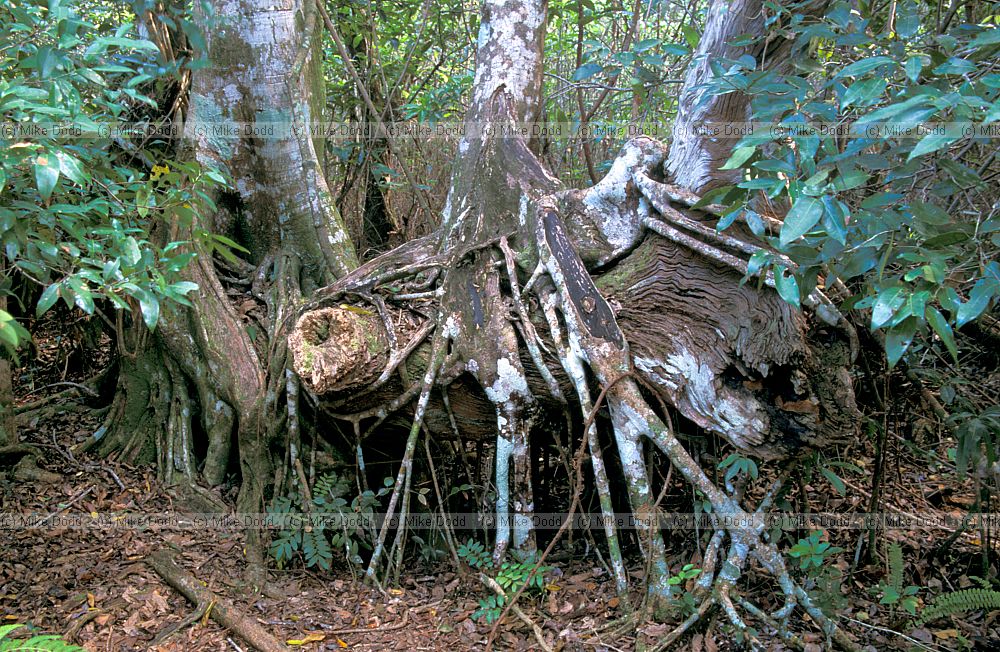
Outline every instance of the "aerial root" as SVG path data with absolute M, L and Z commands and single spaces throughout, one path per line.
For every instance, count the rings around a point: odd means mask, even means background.
M 195 605 L 211 605 L 210 617 L 222 626 L 237 635 L 260 652 L 278 652 L 288 649 L 285 645 L 262 627 L 255 619 L 249 618 L 229 601 L 207 589 L 194 575 L 182 568 L 169 550 L 159 550 L 149 555 L 146 561 L 163 580 Z
M 398 553 L 402 545 L 402 533 L 405 529 L 405 520 L 408 515 L 408 499 L 414 454 L 418 437 L 421 430 L 430 395 L 439 371 L 443 365 L 447 348 L 445 330 L 442 324 L 438 325 L 432 345 L 430 360 L 421 385 L 420 394 L 400 467 L 394 485 L 383 523 L 380 529 L 366 573 L 367 578 L 379 584 L 376 574 L 384 549 L 387 534 L 401 496 L 403 497 L 396 537 L 393 544 Z M 387 578 L 392 569 L 388 568 L 386 574 Z
M 519 319 L 524 341 L 532 361 L 545 382 L 553 398 L 565 405 L 566 400 L 555 378 L 544 361 L 541 350 L 543 346 L 535 330 L 523 301 L 519 286 L 514 255 L 505 236 L 500 241 L 499 245 L 503 253 L 514 305 Z
M 649 487 L 642 454 L 641 437 L 647 438 L 661 450 L 680 473 L 708 498 L 719 521 L 718 529 L 728 534 L 730 545 L 725 562 L 711 580 L 703 579 L 700 585 L 704 593 L 711 581 L 711 594 L 702 602 L 701 613 L 713 604 L 720 607 L 735 628 L 750 636 L 746 622 L 737 610 L 732 597 L 733 589 L 750 554 L 775 578 L 786 599 L 783 607 L 775 615 L 786 620 L 798 602 L 827 635 L 845 650 L 858 649 L 813 603 L 806 592 L 791 579 L 780 552 L 767 540 L 762 528 L 746 528 L 752 519 L 735 498 L 718 488 L 644 399 L 631 373 L 631 358 L 627 343 L 616 324 L 599 323 L 594 320 L 601 296 L 597 290 L 583 284 L 590 278 L 578 272 L 581 262 L 553 252 L 559 245 L 558 224 L 551 213 L 546 215 L 549 232 L 540 230 L 539 253 L 558 294 L 542 300 L 562 312 L 570 344 L 568 353 L 559 355 L 563 360 L 572 359 L 587 363 L 607 394 L 620 461 L 627 480 L 631 505 L 638 517 L 637 524 L 650 530 L 644 552 L 651 571 L 647 581 L 652 596 L 655 591 L 669 604 L 669 591 L 663 546 L 649 497 Z M 723 536 L 715 532 L 705 561 L 711 572 Z M 780 479 L 770 487 L 759 509 L 764 510 L 776 497 L 781 485 Z M 701 617 L 696 613 L 678 628 L 679 637 Z M 691 238 L 660 222 L 671 233 L 680 234 L 680 241 Z M 578 389 L 582 402 L 586 402 L 586 384 Z M 662 579 L 667 591 L 655 586 Z M 577 303 L 584 303 L 585 313 L 578 310 Z M 724 254 L 741 264 L 742 260 L 730 254 Z M 752 637 L 748 639 L 752 646 L 760 646 Z M 588 310 L 581 296 L 591 303 Z
M 837 647 L 853 652 L 860 649 L 855 643 L 813 604 L 807 593 L 792 579 L 783 564 L 775 568 L 773 555 L 779 555 L 772 545 L 761 540 L 762 533 L 757 530 L 736 529 L 715 531 L 706 550 L 702 572 L 693 590 L 695 597 L 701 599 L 699 607 L 660 641 L 653 650 L 666 650 L 687 633 L 714 607 L 718 607 L 733 627 L 742 633 L 744 639 L 752 649 L 767 649 L 752 632 L 744 613 L 769 627 L 789 645 L 800 650 L 804 649 L 804 644 L 800 637 L 789 630 L 788 621 L 794 610 L 800 604 L 820 628 Z M 749 556 L 753 556 L 767 571 L 775 576 L 785 600 L 781 608 L 769 614 L 752 602 L 736 592 L 735 585 Z M 722 569 L 716 574 L 716 565 L 723 539 L 728 534 L 731 540 L 731 545 Z
M 590 392 L 580 351 L 574 351 L 571 345 L 564 344 L 564 339 L 555 308 L 555 294 L 543 298 L 542 305 L 553 341 L 558 350 L 559 358 L 565 371 L 573 383 L 585 421 L 584 428 L 596 483 L 602 516 L 602 522 L 618 596 L 628 604 L 628 579 L 614 523 L 614 511 L 610 490 L 610 486 L 594 418 L 596 414 L 590 398 Z

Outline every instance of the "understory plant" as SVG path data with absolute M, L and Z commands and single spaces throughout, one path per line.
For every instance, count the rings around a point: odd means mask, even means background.
M 525 592 L 539 593 L 545 588 L 545 574 L 551 571 L 551 567 L 544 565 L 535 570 L 538 560 L 536 552 L 512 559 L 505 560 L 497 567 L 489 553 L 481 542 L 469 539 L 456 550 L 460 559 L 474 569 L 481 571 L 494 579 L 507 595 L 516 593 L 526 586 Z M 471 615 L 475 619 L 490 624 L 498 620 L 507 602 L 507 596 L 495 594 L 479 599 L 479 608 Z

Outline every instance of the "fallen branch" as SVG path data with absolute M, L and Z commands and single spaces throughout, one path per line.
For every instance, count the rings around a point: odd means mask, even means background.
M 179 566 L 170 552 L 165 550 L 159 550 L 148 556 L 146 560 L 153 569 L 166 583 L 197 605 L 215 603 L 210 614 L 211 618 L 240 637 L 260 652 L 285 652 L 288 648 L 254 621 L 241 614 L 233 604 L 203 586 L 196 577 Z

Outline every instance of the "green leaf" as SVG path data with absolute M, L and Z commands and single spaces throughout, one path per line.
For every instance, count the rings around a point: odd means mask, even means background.
M 964 75 L 970 73 L 975 72 L 976 68 L 975 64 L 963 58 L 957 57 L 951 57 L 944 63 L 936 67 L 933 71 L 937 74 L 946 75 Z
M 923 242 L 923 247 L 934 249 L 945 248 L 969 240 L 969 235 L 961 231 L 951 231 L 929 238 Z
M 84 170 L 79 160 L 72 156 L 64 152 L 60 151 L 57 155 L 59 163 L 59 168 L 62 174 L 76 183 L 80 185 L 86 184 L 89 180 L 89 176 Z
M 946 211 L 937 205 L 917 200 L 912 200 L 909 205 L 912 212 L 917 219 L 926 224 L 937 226 L 948 224 L 951 219 Z
M 599 73 L 603 70 L 603 66 L 600 64 L 592 62 L 581 65 L 575 72 L 572 77 L 572 81 L 581 81 L 589 78 Z
M 788 303 L 798 308 L 800 307 L 800 294 L 798 284 L 795 276 L 787 271 L 785 267 L 776 266 L 774 272 L 774 279 L 776 288 L 780 296 Z
M 126 262 L 133 267 L 138 264 L 142 256 L 138 243 L 134 237 L 128 236 L 124 242 L 124 257 Z
M 885 345 L 889 366 L 893 367 L 897 364 L 911 344 L 916 330 L 916 318 L 910 317 L 886 333 Z
M 663 40 L 656 38 L 651 38 L 647 39 L 643 39 L 634 45 L 633 49 L 636 52 L 643 52 L 653 48 L 660 44 Z
M 53 283 L 46 288 L 40 297 L 36 306 L 36 316 L 40 317 L 52 307 L 59 297 L 60 283 Z
M 50 153 L 44 153 L 37 156 L 33 167 L 36 181 L 36 186 L 43 200 L 48 201 L 51 197 L 60 175 L 60 167 L 58 159 Z
M 860 81 L 853 84 L 847 89 L 843 96 L 840 108 L 845 109 L 854 104 L 861 106 L 866 106 L 876 99 L 880 97 L 886 89 L 888 81 L 884 78 L 874 78 Z
M 908 156 L 907 161 L 908 162 L 917 157 L 930 153 L 947 146 L 961 138 L 960 134 L 936 134 L 932 133 L 924 137 L 913 149 Z
M 180 282 L 174 283 L 169 287 L 181 295 L 185 295 L 190 292 L 199 290 L 198 284 L 190 281 L 182 281 Z
M 136 297 L 139 302 L 143 320 L 149 330 L 154 330 L 159 319 L 160 311 L 159 301 L 155 295 L 145 290 L 140 290 Z
M 846 486 L 842 479 L 831 470 L 826 467 L 821 468 L 821 473 L 831 484 L 840 496 L 844 496 L 846 493 Z
M 959 363 L 958 353 L 953 331 L 942 313 L 932 306 L 927 306 L 925 315 L 927 321 L 935 332 L 941 339 L 952 356 L 955 363 Z
M 689 25 L 682 25 L 681 30 L 688 45 L 693 50 L 697 47 L 700 40 L 700 35 L 695 28 Z
M 895 28 L 896 34 L 903 39 L 908 39 L 915 35 L 919 29 L 920 25 L 920 14 L 916 6 L 912 2 L 907 2 L 900 6 Z
M 1000 28 L 992 27 L 977 35 L 969 44 L 970 47 L 980 47 L 1000 43 Z
M 958 309 L 956 317 L 956 327 L 960 328 L 967 323 L 977 318 L 988 306 L 992 297 L 995 292 L 991 279 L 984 279 L 980 278 L 976 283 L 970 293 L 969 301 L 961 304 Z
M 908 59 L 904 67 L 907 78 L 913 83 L 916 83 L 923 68 L 924 64 L 924 58 L 919 55 L 914 55 Z
M 71 276 L 66 280 L 72 292 L 73 303 L 80 309 L 87 314 L 93 314 L 94 308 L 95 307 L 91 291 L 78 276 Z
M 727 170 L 740 169 L 743 165 L 756 151 L 756 146 L 750 146 L 746 147 L 739 147 L 735 148 L 731 155 L 724 165 L 719 170 Z
M 875 330 L 887 324 L 906 301 L 907 297 L 907 289 L 898 286 L 889 288 L 880 292 L 877 297 L 872 309 L 871 322 L 871 329 Z
M 780 243 L 784 246 L 794 241 L 812 229 L 819 221 L 823 213 L 823 205 L 821 201 L 814 197 L 803 196 L 796 201 L 787 215 L 781 228 L 780 237 Z
M 844 67 L 835 77 L 835 79 L 850 76 L 857 77 L 865 74 L 885 65 L 894 64 L 895 60 L 887 56 L 877 56 L 860 60 Z
M 856 121 L 856 125 L 863 125 L 869 123 L 876 123 L 888 120 L 906 111 L 919 107 L 925 107 L 932 103 L 933 97 L 927 94 L 921 94 L 901 102 L 888 105 L 861 117 Z

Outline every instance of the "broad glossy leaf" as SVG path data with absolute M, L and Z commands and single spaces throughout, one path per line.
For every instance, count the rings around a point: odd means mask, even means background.
M 142 315 L 145 324 L 150 330 L 154 330 L 158 322 L 160 313 L 160 306 L 157 297 L 148 291 L 141 290 L 136 297 L 139 302 Z
M 906 301 L 907 298 L 905 289 L 901 287 L 892 287 L 880 292 L 876 298 L 872 309 L 871 324 L 871 329 L 875 330 L 887 324 Z
M 37 189 L 45 202 L 49 200 L 59 179 L 60 173 L 60 167 L 56 156 L 49 153 L 44 153 L 37 156 L 33 165 Z
M 910 317 L 897 326 L 892 329 L 886 334 L 885 345 L 889 366 L 893 367 L 897 364 L 911 344 L 916 331 L 916 327 L 917 321 L 915 317 Z
M 935 134 L 931 133 L 920 140 L 910 153 L 907 159 L 907 162 L 917 157 L 931 153 L 949 145 L 960 139 L 960 134 Z
M 969 44 L 970 47 L 980 47 L 1000 43 L 1000 28 L 993 27 L 985 30 L 974 38 Z
M 857 77 L 883 66 L 896 63 L 895 60 L 887 56 L 877 56 L 860 60 L 845 66 L 835 77 L 840 78 L 850 76 Z
M 756 150 L 756 146 L 748 146 L 746 147 L 738 147 L 734 149 L 731 155 L 724 165 L 719 169 L 726 170 L 740 169 L 747 160 L 752 157 Z
M 36 306 L 36 316 L 40 317 L 52 307 L 59 297 L 59 293 L 60 283 L 53 283 L 46 288 L 40 297 Z
M 970 297 L 968 301 L 960 305 L 956 317 L 956 326 L 960 328 L 967 323 L 977 318 L 988 306 L 992 298 L 996 292 L 995 283 L 992 279 L 981 278 L 975 284 L 970 292 Z
M 603 66 L 601 64 L 590 62 L 591 63 L 586 63 L 579 67 L 574 73 L 572 77 L 572 81 L 581 81 L 589 78 L 599 73 L 603 70 Z
M 800 300 L 798 283 L 794 275 L 788 272 L 784 267 L 776 266 L 774 273 L 774 278 L 776 289 L 783 300 L 797 308 L 800 307 Z
M 80 161 L 76 158 L 64 152 L 61 151 L 56 154 L 59 162 L 59 169 L 62 174 L 76 183 L 82 185 L 86 184 L 89 180 L 89 174 L 85 172 Z
M 787 215 L 781 228 L 780 237 L 781 244 L 786 245 L 797 239 L 809 231 L 819 222 L 824 210 L 822 202 L 814 197 L 803 196 L 796 201 Z
M 955 363 L 959 364 L 958 353 L 953 331 L 950 325 L 941 312 L 932 306 L 927 306 L 926 311 L 926 319 L 934 331 L 941 339 L 952 356 Z

